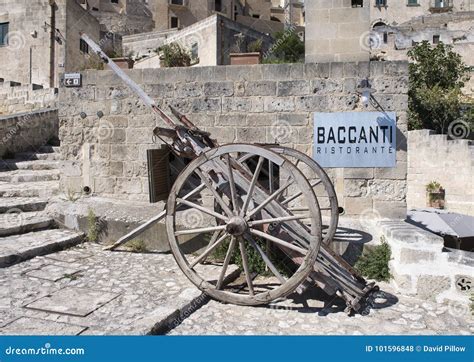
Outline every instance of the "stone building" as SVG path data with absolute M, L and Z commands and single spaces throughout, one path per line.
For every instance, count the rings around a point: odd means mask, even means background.
M 407 51 L 419 42 L 426 40 L 433 44 L 441 42 L 452 45 L 455 51 L 462 55 L 464 61 L 469 67 L 474 67 L 474 0 L 410 0 L 404 1 L 382 0 L 345 0 L 336 2 L 318 1 L 310 1 L 305 4 L 307 13 L 306 50 L 306 62 L 357 60 L 407 60 Z M 473 94 L 473 81 L 467 85 L 465 93 Z
M 249 19 L 267 21 L 284 22 L 285 16 L 285 12 L 284 8 L 285 0 L 177 0 L 149 0 L 149 6 L 154 16 L 157 31 L 162 30 L 185 27 L 189 26 L 210 16 L 217 13 L 239 22 L 239 18 L 244 18 L 245 24 L 248 25 Z M 304 8 L 301 0 L 291 0 L 292 6 L 292 20 L 295 24 L 300 26 L 304 24 Z
M 88 61 L 87 56 L 88 50 L 87 45 L 80 41 L 80 31 L 86 32 L 94 39 L 98 40 L 100 36 L 99 22 L 92 16 L 75 0 L 31 0 L 27 1 L 9 0 L 0 0 L 0 27 L 2 36 L 0 40 L 0 58 L 3 62 L 0 66 L 0 77 L 7 81 L 12 81 L 24 84 L 34 84 L 46 87 L 58 87 L 60 83 L 59 74 L 80 70 Z
M 148 32 L 154 30 L 155 26 L 152 13 L 149 7 L 148 1 L 142 0 L 80 0 L 83 5 L 101 24 L 101 31 L 122 35 L 127 35 Z
M 155 51 L 160 47 L 166 44 L 174 43 L 178 43 L 191 52 L 195 66 L 205 66 L 226 65 L 230 64 L 230 54 L 237 51 L 237 48 L 245 51 L 249 44 L 257 40 L 262 40 L 262 50 L 266 51 L 271 45 L 273 39 L 269 36 L 219 14 L 216 14 L 180 30 L 167 32 L 157 32 L 140 34 L 123 37 L 123 45 L 125 53 L 133 53 L 139 56 L 147 55 L 146 57 L 137 61 L 133 68 L 156 68 L 160 67 L 159 55 Z
M 453 13 L 469 11 L 474 11 L 474 0 L 408 0 L 404 1 L 394 0 L 371 0 L 370 15 L 371 25 L 375 26 L 383 24 L 395 26 L 407 22 L 414 18 L 433 14 L 448 13 Z
M 355 61 L 369 61 L 369 53 L 360 40 L 370 28 L 370 15 L 373 5 L 372 0 L 352 0 L 330 1 L 319 0 L 315 1 L 306 1 L 305 5 L 306 9 L 306 62 Z

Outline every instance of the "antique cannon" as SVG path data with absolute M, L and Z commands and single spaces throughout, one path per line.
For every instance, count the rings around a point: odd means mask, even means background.
M 180 124 L 176 123 L 134 82 L 86 35 L 82 34 L 82 38 L 89 46 L 170 128 L 156 128 L 154 132 L 176 155 L 187 158 L 191 161 L 177 178 L 172 188 L 164 211 L 108 248 L 112 250 L 134 238 L 160 220 L 165 220 L 170 247 L 176 261 L 183 272 L 201 291 L 220 301 L 242 305 L 256 305 L 265 304 L 295 292 L 301 293 L 309 287 L 316 285 L 330 295 L 336 295 L 346 301 L 346 312 L 362 311 L 372 293 L 378 289 L 373 283 L 369 284 L 340 256 L 333 251 L 331 246 L 338 224 L 338 204 L 333 185 L 324 170 L 312 159 L 305 154 L 285 147 L 242 144 L 219 145 L 210 134 L 199 129 L 185 116 L 171 108 L 173 114 Z M 230 277 L 230 263 L 237 263 L 243 272 L 240 281 Z M 199 223 L 183 223 L 181 219 L 190 213 Z M 265 270 L 255 271 L 254 264 L 263 265 Z

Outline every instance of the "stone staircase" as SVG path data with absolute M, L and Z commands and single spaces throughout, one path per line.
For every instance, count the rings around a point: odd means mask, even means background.
M 51 253 L 76 245 L 83 241 L 84 235 L 70 230 L 60 229 L 54 219 L 45 212 L 49 199 L 59 192 L 59 148 L 47 146 L 34 153 L 21 153 L 16 155 L 14 160 L 0 160 L 0 268 L 6 267 L 34 257 Z

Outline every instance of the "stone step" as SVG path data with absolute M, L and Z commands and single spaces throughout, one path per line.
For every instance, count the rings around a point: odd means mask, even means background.
M 47 198 L 51 197 L 55 195 L 59 192 L 59 181 L 48 181 L 46 182 L 27 182 L 19 184 L 15 184 L 0 182 L 0 197 L 34 197 Z
M 14 212 L 28 212 L 41 211 L 45 209 L 47 205 L 47 200 L 40 198 L 18 197 L 11 198 L 2 198 L 0 202 L 0 214 Z
M 15 171 L 7 171 L 0 174 L 0 182 L 18 183 L 31 182 L 54 181 L 60 179 L 60 174 L 59 170 L 19 170 Z
M 56 226 L 54 220 L 43 212 L 23 212 L 19 213 L 15 212 L 8 212 L 0 215 L 0 237 L 23 234 L 35 231 L 43 230 L 54 227 Z
M 59 154 L 60 152 L 60 147 L 58 146 L 52 146 L 47 145 L 40 147 L 39 150 L 42 153 L 55 153 Z
M 29 152 L 25 152 L 23 153 L 19 153 L 15 155 L 16 159 L 27 161 L 38 160 L 55 161 L 60 160 L 60 154 L 55 152 L 51 153 L 43 153 Z
M 1 161 L 0 159 L 0 171 L 26 170 L 52 170 L 59 169 L 59 161 L 39 160 L 28 161 L 22 160 L 9 160 Z
M 49 254 L 74 246 L 84 241 L 84 234 L 68 230 L 51 229 L 53 230 L 48 230 L 33 232 L 27 234 L 11 236 L 0 238 L 0 268 L 4 268 L 38 256 Z

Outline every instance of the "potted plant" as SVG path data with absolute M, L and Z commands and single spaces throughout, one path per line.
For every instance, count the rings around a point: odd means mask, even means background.
M 120 68 L 125 69 L 133 69 L 133 67 L 135 62 L 133 59 L 133 52 L 131 52 L 125 57 L 117 57 L 119 56 L 111 57 L 111 58 Z
M 239 45 L 237 51 L 235 51 L 230 54 L 230 61 L 231 65 L 247 65 L 260 64 L 262 56 L 263 39 L 258 39 L 248 44 L 247 48 L 247 52 L 240 52 L 240 47 Z
M 432 181 L 426 186 L 427 196 L 427 201 L 428 207 L 430 207 L 440 209 L 444 209 L 445 205 L 445 191 L 442 187 L 441 184 L 436 181 Z

